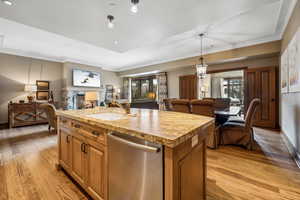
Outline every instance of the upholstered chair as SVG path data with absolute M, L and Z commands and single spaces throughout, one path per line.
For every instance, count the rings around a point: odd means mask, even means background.
M 186 99 L 177 99 L 175 100 L 171 100 L 172 111 L 179 112 L 190 113 L 190 101 Z
M 214 101 L 208 100 L 192 100 L 190 101 L 191 113 L 196 114 L 212 117 L 216 117 L 215 116 L 214 110 L 215 112 L 214 105 Z
M 164 106 L 164 110 L 167 111 L 171 111 L 172 109 L 171 101 L 176 99 L 174 98 L 170 98 L 168 99 L 163 99 Z
M 57 130 L 57 122 L 56 107 L 55 109 L 54 105 L 50 104 L 46 103 L 48 104 L 44 104 L 40 105 L 41 109 L 43 109 L 45 112 L 47 116 L 49 126 L 48 127 L 49 132 L 51 131 L 51 127 L 55 129 L 55 133 Z
M 230 100 L 231 102 L 230 98 L 217 98 L 213 101 L 215 102 L 214 106 L 216 110 L 229 110 L 230 108 Z
M 190 105 L 191 109 L 191 113 L 215 118 L 215 114 L 214 101 L 211 99 L 207 99 L 205 100 L 191 100 Z M 207 146 L 210 148 L 218 148 L 219 142 L 219 136 L 220 124 L 219 126 L 216 122 L 214 129 L 210 130 L 207 139 Z
M 252 100 L 249 106 L 245 119 L 245 123 L 231 122 L 226 122 L 221 128 L 221 144 L 232 144 L 245 146 L 246 148 L 251 150 L 253 149 L 254 141 L 253 129 L 252 127 L 255 114 L 260 103 L 260 99 L 257 98 Z

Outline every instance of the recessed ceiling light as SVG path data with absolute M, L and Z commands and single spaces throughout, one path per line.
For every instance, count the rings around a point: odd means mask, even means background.
M 113 27 L 114 29 L 114 22 L 113 24 L 114 16 L 110 15 L 109 15 L 107 17 L 108 21 L 108 25 L 107 23 L 108 28 L 112 29 Z
M 116 41 L 115 39 L 114 44 L 117 45 L 118 43 L 117 39 Z
M 136 13 L 138 12 L 138 6 L 137 6 L 139 2 L 139 0 L 131 0 L 132 5 L 131 10 L 131 12 Z
M 10 6 L 13 5 L 12 1 L 8 0 L 2 0 L 3 3 Z

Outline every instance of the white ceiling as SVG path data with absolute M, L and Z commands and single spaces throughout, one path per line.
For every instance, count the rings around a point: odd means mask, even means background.
M 130 11 L 130 0 L 17 0 L 13 0 L 14 6 L 8 6 L 0 2 L 0 38 L 3 42 L 0 47 L 1 52 L 27 56 L 63 62 L 68 61 L 97 66 L 116 71 L 145 66 L 192 56 L 200 54 L 200 41 L 197 36 L 200 32 L 206 32 L 207 36 L 204 41 L 205 52 L 212 52 L 281 39 L 282 32 L 296 0 L 159 0 L 140 0 L 138 13 L 133 15 Z M 115 29 L 108 29 L 106 25 L 106 17 L 109 13 L 115 16 Z M 111 3 L 116 4 L 111 7 Z M 114 41 L 119 41 L 116 45 Z

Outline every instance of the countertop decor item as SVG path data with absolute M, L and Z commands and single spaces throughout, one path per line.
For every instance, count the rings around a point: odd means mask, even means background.
M 33 92 L 36 92 L 37 90 L 37 86 L 33 84 L 26 84 L 24 88 L 24 91 L 29 93 L 29 95 L 27 97 L 29 103 L 33 102 L 34 101 L 34 97 Z

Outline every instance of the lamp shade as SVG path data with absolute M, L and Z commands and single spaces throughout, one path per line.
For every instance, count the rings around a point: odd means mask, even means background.
M 37 91 L 37 86 L 33 84 L 26 84 L 24 88 L 24 91 L 27 92 L 33 92 Z
M 86 92 L 85 95 L 85 101 L 94 101 L 98 100 L 98 93 L 96 92 Z

